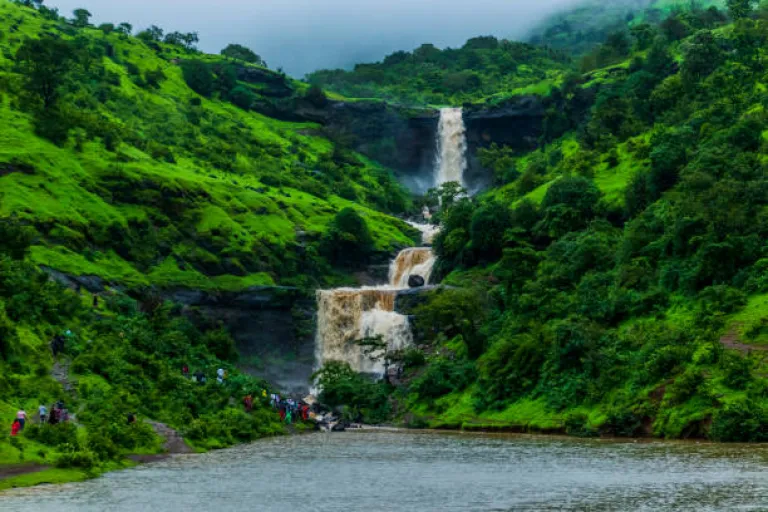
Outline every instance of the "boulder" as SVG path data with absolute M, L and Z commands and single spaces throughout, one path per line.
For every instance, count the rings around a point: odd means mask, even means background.
M 424 278 L 422 276 L 416 275 L 411 275 L 408 280 L 408 286 L 411 288 L 419 288 L 425 286 L 426 283 Z

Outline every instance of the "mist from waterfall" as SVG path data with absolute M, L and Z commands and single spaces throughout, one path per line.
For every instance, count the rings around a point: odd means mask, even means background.
M 437 150 L 434 171 L 435 187 L 439 188 L 443 183 L 456 182 L 465 187 L 464 174 L 467 168 L 467 147 L 466 130 L 463 118 L 463 110 L 459 108 L 442 108 L 440 112 L 440 116 L 437 133 Z

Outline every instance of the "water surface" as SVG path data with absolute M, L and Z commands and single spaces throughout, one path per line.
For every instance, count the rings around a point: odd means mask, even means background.
M 408 511 L 629 510 L 768 510 L 768 446 L 719 445 L 686 443 L 642 443 L 527 436 L 489 436 L 462 434 L 386 432 L 353 432 L 278 438 L 204 455 L 179 456 L 165 461 L 109 474 L 95 481 L 12 491 L 0 495 L 0 509 L 21 512 L 186 511 L 334 511 Z

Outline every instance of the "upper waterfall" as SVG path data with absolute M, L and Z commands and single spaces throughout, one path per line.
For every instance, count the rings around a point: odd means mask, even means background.
M 467 147 L 466 130 L 463 118 L 463 110 L 459 108 L 442 108 L 440 112 L 440 117 L 437 134 L 437 150 L 434 170 L 435 176 L 435 186 L 439 187 L 446 182 L 456 182 L 465 187 L 464 174 L 467 168 L 467 159 L 466 155 Z

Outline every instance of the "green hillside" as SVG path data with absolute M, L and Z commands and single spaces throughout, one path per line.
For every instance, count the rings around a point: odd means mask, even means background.
M 381 98 L 397 103 L 412 105 L 456 105 L 483 100 L 493 103 L 518 94 L 547 94 L 551 88 L 559 85 L 571 66 L 571 59 L 567 54 L 541 47 L 486 36 L 471 39 L 458 49 L 447 48 L 441 50 L 430 44 L 425 44 L 411 52 L 399 51 L 388 56 L 378 63 L 356 65 L 353 71 L 335 70 L 321 70 L 306 76 L 309 82 L 345 96 L 356 98 Z
M 77 275 L 94 275 L 119 284 L 237 290 L 256 285 L 321 283 L 330 272 L 322 259 L 301 260 L 297 254 L 297 233 L 316 244 L 335 214 L 346 206 L 355 206 L 368 221 L 378 250 L 388 251 L 411 243 L 412 232 L 401 222 L 377 212 L 402 213 L 409 199 L 387 171 L 321 136 L 317 126 L 282 122 L 249 111 L 249 106 L 262 99 L 261 85 L 237 81 L 238 72 L 252 65 L 148 39 L 138 39 L 108 28 L 78 27 L 3 0 L 0 4 L 0 188 L 0 215 L 14 215 L 34 226 L 38 234 L 31 256 L 36 263 Z M 259 68 L 269 78 L 283 81 L 299 95 L 305 86 Z M 46 87 L 45 79 L 56 82 L 51 105 L 38 93 Z M 48 62 L 35 62 L 46 47 Z M 19 58 L 25 51 L 33 54 L 24 62 Z M 28 44 L 41 37 L 40 47 Z
M 325 98 L 281 74 L 232 56 L 203 55 L 189 45 L 196 38 L 152 29 L 132 37 L 130 27 L 107 24 L 93 28 L 85 11 L 68 20 L 37 2 L 0 2 L 0 428 L 9 429 L 18 409 L 26 409 L 30 421 L 21 436 L 0 439 L 0 468 L 17 464 L 39 471 L 0 481 L 0 488 L 82 479 L 132 464 L 127 458 L 163 453 L 165 425 L 178 431 L 191 451 L 217 448 L 285 432 L 264 396 L 269 384 L 237 372 L 238 355 L 227 325 L 197 316 L 162 299 L 167 292 L 179 289 L 216 293 L 278 285 L 299 286 L 306 292 L 333 282 L 352 282 L 348 269 L 412 243 L 417 232 L 395 216 L 410 208 L 410 197 L 387 170 L 324 136 L 318 125 L 282 122 L 256 113 L 255 109 L 296 97 Z M 72 421 L 54 426 L 36 424 L 37 408 L 61 400 L 69 411 Z M 49 271 L 76 277 L 91 284 L 71 291 L 50 280 Z M 195 383 L 181 372 L 184 366 L 207 377 L 207 384 Z M 241 403 L 249 392 L 256 398 L 254 410 L 246 413 Z M 216 370 L 228 372 L 224 384 L 216 383 Z M 247 51 L 236 54 L 254 61 Z
M 594 50 L 587 74 L 573 75 L 543 98 L 547 111 L 539 149 L 526 153 L 495 145 L 480 151 L 482 164 L 495 172 L 497 186 L 478 197 L 465 197 L 446 187 L 437 220 L 444 226 L 435 241 L 439 272 L 450 286 L 413 310 L 425 350 L 399 355 L 406 367 L 404 383 L 389 391 L 401 421 L 414 426 L 553 431 L 588 436 L 604 435 L 708 438 L 721 441 L 765 441 L 768 406 L 766 359 L 766 281 L 768 186 L 766 180 L 765 43 L 768 39 L 767 10 L 751 8 L 751 2 L 733 2 L 729 12 L 709 9 L 673 10 L 642 34 L 629 31 L 610 37 Z M 354 398 L 369 411 L 376 394 Z

